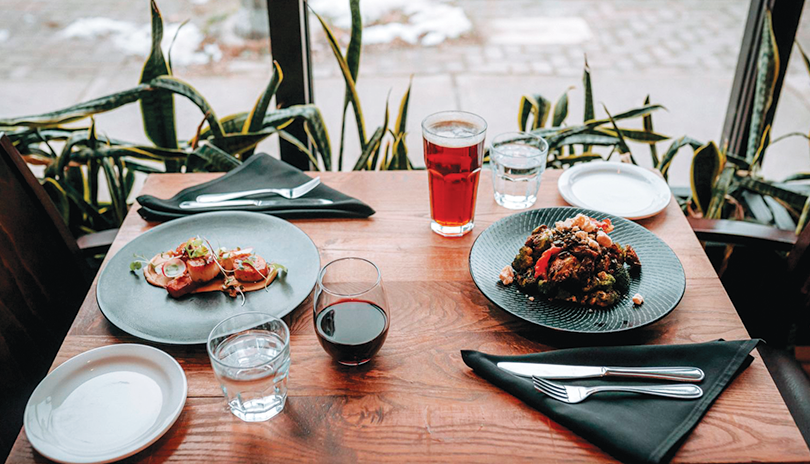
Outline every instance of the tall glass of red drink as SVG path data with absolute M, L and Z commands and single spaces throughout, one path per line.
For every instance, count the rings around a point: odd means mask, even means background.
M 461 236 L 472 230 L 479 177 L 483 158 L 485 136 L 487 125 L 483 118 L 471 113 L 459 111 L 444 111 L 427 116 L 422 122 L 425 162 L 429 179 L 431 218 L 431 229 L 438 234 L 449 237 Z

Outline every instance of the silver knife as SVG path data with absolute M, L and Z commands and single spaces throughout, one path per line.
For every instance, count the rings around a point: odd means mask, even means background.
M 588 366 L 552 364 L 521 362 L 498 362 L 497 366 L 501 369 L 519 376 L 530 378 L 534 376 L 549 379 L 577 379 L 607 377 L 621 377 L 642 378 L 690 382 L 700 382 L 705 376 L 701 369 L 692 367 L 622 367 Z
M 183 209 L 197 209 L 221 207 L 258 206 L 275 206 L 279 205 L 290 206 L 308 206 L 329 205 L 335 203 L 331 200 L 327 199 L 308 199 L 262 200 L 242 199 L 240 200 L 231 200 L 216 202 L 208 202 L 186 201 L 180 203 L 179 207 Z

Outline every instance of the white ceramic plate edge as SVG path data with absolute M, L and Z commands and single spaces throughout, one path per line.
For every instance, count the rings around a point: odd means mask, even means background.
M 591 205 L 580 200 L 573 192 L 571 188 L 571 180 L 574 175 L 583 171 L 603 169 L 611 164 L 620 164 L 622 168 L 637 173 L 653 182 L 658 184 L 662 191 L 666 190 L 668 194 L 666 202 L 662 202 L 656 206 L 640 211 L 636 214 L 620 214 L 614 211 L 602 211 L 604 212 L 632 220 L 644 219 L 658 214 L 666 208 L 670 202 L 672 197 L 670 189 L 665 180 L 657 176 L 652 172 L 644 168 L 630 164 L 624 163 L 598 162 L 591 162 L 577 165 L 571 168 L 565 170 L 558 180 L 558 190 L 564 200 L 572 206 L 589 209 L 598 209 Z
M 184 371 L 178 362 L 171 356 L 159 349 L 146 345 L 130 343 L 103 346 L 86 351 L 67 360 L 47 375 L 38 385 L 27 402 L 23 419 L 26 436 L 34 449 L 42 455 L 51 460 L 67 464 L 104 464 L 117 461 L 131 456 L 147 448 L 163 436 L 174 424 L 181 414 L 187 399 L 188 387 L 187 379 Z M 156 362 L 162 361 L 161 366 L 168 362 L 170 367 L 176 369 L 182 382 L 181 389 L 181 395 L 170 414 L 165 417 L 160 427 L 140 441 L 128 448 L 92 457 L 85 457 L 69 453 L 59 454 L 62 450 L 45 442 L 40 442 L 39 438 L 30 436 L 27 431 L 29 426 L 31 402 L 43 388 L 48 388 L 47 379 L 58 372 L 62 372 L 81 369 L 85 361 L 93 361 L 101 359 L 107 356 L 120 356 L 123 355 L 150 359 Z

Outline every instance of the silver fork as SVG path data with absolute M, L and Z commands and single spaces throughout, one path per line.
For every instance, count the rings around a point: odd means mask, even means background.
M 581 402 L 590 395 L 600 392 L 628 392 L 683 399 L 698 399 L 704 394 L 699 386 L 691 384 L 676 384 L 649 386 L 623 385 L 599 386 L 590 387 L 563 385 L 548 381 L 548 380 L 533 376 L 534 387 L 539 391 L 556 400 L 572 404 Z
M 264 194 L 276 194 L 288 199 L 296 199 L 306 194 L 320 184 L 320 178 L 317 177 L 307 182 L 292 188 L 269 188 L 235 192 L 216 194 L 205 194 L 197 196 L 196 201 L 202 203 L 217 202 L 250 196 Z

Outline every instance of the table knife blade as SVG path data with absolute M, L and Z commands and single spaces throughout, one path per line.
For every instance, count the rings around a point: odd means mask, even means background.
M 609 376 L 666 380 L 689 382 L 700 382 L 706 376 L 701 369 L 693 367 L 624 367 L 588 366 L 519 362 L 498 362 L 497 366 L 501 369 L 519 376 L 529 378 L 533 376 L 549 379 L 579 379 L 605 377 Z
M 208 202 L 186 201 L 180 203 L 179 207 L 183 209 L 197 209 L 223 207 L 256 206 L 289 206 L 293 207 L 306 206 L 310 206 L 329 205 L 335 203 L 331 200 L 325 199 L 302 199 L 266 200 L 253 200 L 249 199 L 235 200 L 229 200 L 217 202 Z

